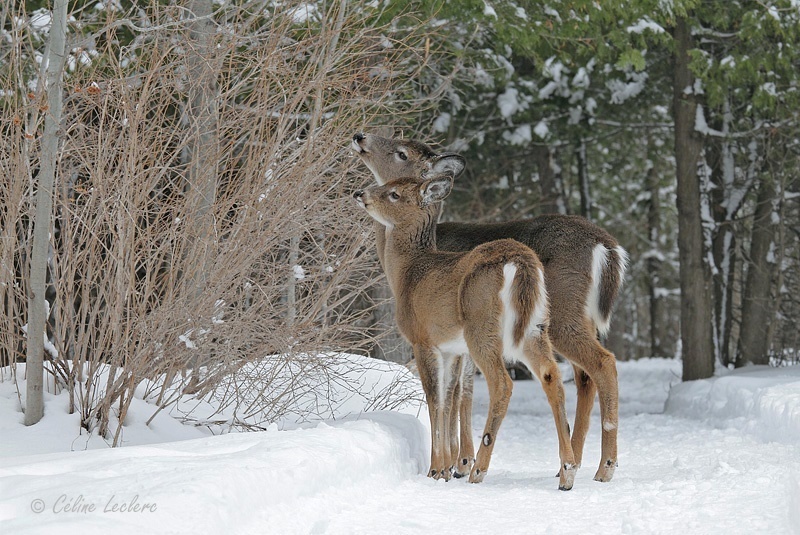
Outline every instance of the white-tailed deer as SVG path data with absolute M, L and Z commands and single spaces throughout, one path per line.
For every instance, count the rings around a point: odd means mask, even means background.
M 530 247 L 539 257 L 543 265 L 550 306 L 549 337 L 555 349 L 573 364 L 577 395 L 577 408 L 571 442 L 577 465 L 580 466 L 595 396 L 599 392 L 602 427 L 602 447 L 600 464 L 594 478 L 599 481 L 611 481 L 617 463 L 618 387 L 615 357 L 599 343 L 598 333 L 603 337 L 609 329 L 612 309 L 622 283 L 627 263 L 627 253 L 609 233 L 580 216 L 556 215 L 544 215 L 529 219 L 498 223 L 441 223 L 436 226 L 437 247 L 443 251 L 468 251 L 486 242 L 506 238 L 512 238 Z M 413 176 L 419 181 L 439 173 L 448 172 L 457 177 L 466 166 L 462 156 L 450 153 L 438 154 L 425 144 L 410 140 L 395 140 L 369 134 L 358 133 L 353 136 L 353 148 L 381 185 L 398 178 Z M 459 412 L 463 415 L 470 414 L 472 402 L 471 383 L 464 383 Z M 465 444 L 464 430 L 465 422 L 462 416 L 462 457 L 458 462 L 462 465 L 472 449 L 471 438 L 468 430 Z M 382 227 L 376 227 L 378 255 L 384 265 L 384 239 Z
M 436 223 L 439 213 L 439 204 L 452 189 L 452 173 L 430 177 L 421 183 L 415 178 L 399 179 L 355 193 L 354 197 L 385 230 L 384 269 L 397 304 L 396 321 L 400 331 L 412 346 L 428 404 L 432 435 L 430 477 L 449 479 L 457 461 L 450 435 L 450 412 L 454 410 L 452 388 L 444 376 L 458 377 L 459 357 L 467 352 L 486 378 L 489 390 L 490 406 L 479 450 L 470 474 L 470 482 L 481 482 L 486 475 L 499 428 L 506 414 L 513 384 L 505 369 L 505 359 L 523 362 L 541 382 L 555 418 L 561 463 L 559 489 L 572 489 L 576 469 L 567 419 L 562 381 L 546 330 L 549 312 L 542 264 L 532 250 L 516 241 L 508 239 L 487 242 L 468 252 L 441 252 L 436 249 Z

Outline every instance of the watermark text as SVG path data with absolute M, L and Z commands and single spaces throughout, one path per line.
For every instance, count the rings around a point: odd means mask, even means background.
M 144 500 L 138 494 L 131 496 L 121 496 L 113 495 L 109 498 L 105 499 L 88 498 L 81 494 L 76 495 L 62 494 L 50 504 L 41 499 L 34 499 L 31 503 L 31 510 L 35 513 L 74 514 L 109 513 L 153 513 L 157 511 L 157 503 Z

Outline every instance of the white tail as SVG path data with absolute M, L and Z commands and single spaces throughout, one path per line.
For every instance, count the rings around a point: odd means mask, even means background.
M 604 277 L 610 270 L 619 274 L 616 281 L 609 284 L 616 284 L 616 292 L 621 286 L 627 266 L 628 256 L 626 251 L 620 246 L 609 249 L 604 244 L 597 244 L 593 250 L 592 258 L 591 281 L 590 291 L 587 297 L 585 312 L 593 321 L 600 336 L 606 337 L 610 328 L 611 318 L 610 314 L 604 312 L 601 308 L 601 296 L 603 289 Z M 612 255 L 616 261 L 615 265 L 610 265 Z

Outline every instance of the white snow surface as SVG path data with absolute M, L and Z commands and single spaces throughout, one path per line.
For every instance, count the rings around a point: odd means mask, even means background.
M 715 427 L 734 427 L 764 441 L 771 441 L 792 444 L 800 444 L 800 366 L 777 368 L 754 366 L 731 371 L 725 375 L 707 380 L 682 383 L 672 388 L 664 410 L 668 414 L 699 419 Z
M 91 451 L 36 454 L 32 435 L 9 430 L 8 419 L 20 415 L 0 404 L 3 443 L 16 444 L 0 456 L 0 521 L 3 533 L 25 534 L 160 533 L 291 533 L 371 534 L 380 533 L 560 533 L 726 533 L 800 533 L 800 369 L 748 368 L 708 380 L 680 384 L 680 361 L 652 359 L 618 364 L 620 390 L 619 466 L 611 483 L 599 483 L 591 480 L 600 458 L 599 412 L 596 408 L 573 491 L 557 491 L 557 440 L 551 412 L 536 381 L 517 381 L 486 480 L 477 486 L 463 480 L 435 481 L 425 477 L 430 447 L 426 413 L 375 412 L 255 433 L 235 433 L 173 442 Z M 477 378 L 472 431 L 477 443 L 487 414 L 488 400 L 485 381 Z M 562 365 L 570 419 L 574 418 L 575 394 L 569 367 Z M 47 399 L 46 414 L 55 412 L 52 399 Z M 132 506 L 140 512 L 119 512 Z M 48 415 L 38 426 L 49 426 Z

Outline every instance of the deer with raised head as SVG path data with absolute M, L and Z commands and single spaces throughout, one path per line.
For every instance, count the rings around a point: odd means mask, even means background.
M 598 335 L 605 336 L 609 329 L 613 305 L 623 281 L 627 262 L 627 253 L 609 233 L 582 217 L 553 214 L 523 220 L 495 223 L 463 223 L 447 222 L 436 225 L 437 247 L 442 251 L 467 251 L 492 240 L 511 238 L 528 246 L 537 254 L 543 265 L 550 306 L 550 321 L 548 334 L 554 348 L 572 363 L 577 391 L 577 407 L 571 442 L 577 466 L 581 464 L 583 450 L 595 397 L 599 393 L 602 427 L 601 460 L 594 479 L 598 481 L 611 481 L 617 464 L 618 390 L 616 359 L 598 340 Z M 415 177 L 419 183 L 427 177 L 446 172 L 458 177 L 465 167 L 465 161 L 460 155 L 449 153 L 439 154 L 425 144 L 411 140 L 397 140 L 357 132 L 352 141 L 353 149 L 372 172 L 379 185 L 403 177 Z M 464 382 L 459 414 L 470 414 L 472 402 L 471 382 Z M 470 436 L 465 437 L 463 430 L 465 423 L 462 415 L 461 457 L 458 464 L 463 465 L 472 447 Z M 384 229 L 376 226 L 376 239 L 379 258 L 384 266 Z
M 449 418 L 454 406 L 448 400 L 447 386 L 441 377 L 448 369 L 455 376 L 456 361 L 467 352 L 486 378 L 489 391 L 490 407 L 479 449 L 470 473 L 470 482 L 479 483 L 486 475 L 499 428 L 506 414 L 513 384 L 505 368 L 506 360 L 523 362 L 541 382 L 555 419 L 561 463 L 559 489 L 572 489 L 576 468 L 571 443 L 560 371 L 554 358 L 546 329 L 549 311 L 542 264 L 531 249 L 511 239 L 491 241 L 466 252 L 440 252 L 436 245 L 436 227 L 441 201 L 451 192 L 453 176 L 448 173 L 430 177 L 420 183 L 416 178 L 399 179 L 354 193 L 354 199 L 385 229 L 383 259 L 384 270 L 396 302 L 396 322 L 401 333 L 411 343 L 428 405 L 432 431 L 430 476 L 449 479 L 457 460 L 451 446 Z

